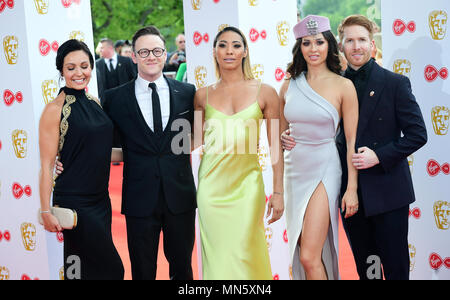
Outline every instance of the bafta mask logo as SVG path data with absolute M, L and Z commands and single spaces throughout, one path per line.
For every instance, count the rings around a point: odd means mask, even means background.
M 267 151 L 266 147 L 262 145 L 258 145 L 258 149 L 257 152 L 259 164 L 262 172 L 266 171 L 267 167 L 267 160 L 269 157 L 268 151 Z
M 446 12 L 442 10 L 434 10 L 436 11 L 432 11 L 429 15 L 429 26 L 432 38 L 435 40 L 443 40 L 446 34 L 448 16 Z
M 0 266 L 0 281 L 3 281 L 10 280 L 10 272 L 6 267 Z
M 432 109 L 432 110 L 431 114 L 433 127 L 435 134 L 438 135 L 442 136 L 447 134 L 448 132 L 449 127 L 450 109 L 446 107 L 442 106 L 437 106 Z
M 36 227 L 31 223 L 22 223 L 21 228 L 22 241 L 25 249 L 27 251 L 35 251 L 36 247 Z
M 253 6 L 254 7 L 258 5 L 258 0 L 248 0 L 249 6 Z
M 218 26 L 218 32 L 219 32 L 226 28 L 230 26 L 229 24 L 222 24 Z
M 433 208 L 436 225 L 439 229 L 444 230 L 448 230 L 450 227 L 450 203 L 446 201 L 438 201 L 434 203 Z
M 49 0 L 34 0 L 35 6 L 38 13 L 38 14 L 43 15 L 47 14 L 48 13 L 49 5 Z
M 85 42 L 85 34 L 81 31 L 72 31 L 69 35 L 69 39 L 74 39 L 78 40 L 82 42 Z
M 409 158 L 407 158 L 410 171 L 411 174 L 413 174 L 414 160 L 414 156 L 413 154 L 409 156 L 407 157 Z
M 41 86 L 43 99 L 45 104 L 47 104 L 53 101 L 57 96 L 58 90 L 58 86 L 56 81 L 54 80 L 44 80 Z
M 61 267 L 59 271 L 59 278 L 62 282 L 64 279 L 64 267 Z
M 201 10 L 202 2 L 202 0 L 191 0 L 191 2 L 193 10 Z
M 276 29 L 277 31 L 278 41 L 281 46 L 288 46 L 289 38 L 290 26 L 288 22 L 284 21 L 278 23 Z
M 268 251 L 269 249 L 269 253 L 271 250 L 272 243 L 273 237 L 273 232 L 272 228 L 268 227 L 266 227 L 265 230 L 265 235 Z
M 399 60 L 395 60 L 393 67 L 393 72 L 399 74 L 409 77 L 411 72 L 411 63 L 409 60 L 403 59 L 397 59 Z
M 256 64 L 252 65 L 252 72 L 256 80 L 263 81 L 264 77 L 264 65 L 260 64 Z
M 17 64 L 18 60 L 18 54 L 19 42 L 17 37 L 15 36 L 6 36 L 3 40 L 3 44 L 4 52 L 6 59 L 6 60 L 9 65 L 13 65 Z
M 207 86 L 207 71 L 206 67 L 202 66 L 197 66 L 199 67 L 195 68 L 194 74 L 195 82 L 198 90 L 199 89 Z
M 27 146 L 28 136 L 26 131 L 22 130 L 14 130 L 12 133 L 12 141 L 15 154 L 17 158 L 21 159 L 26 158 L 27 154 Z
M 410 262 L 410 271 L 411 273 L 414 269 L 416 260 L 416 249 L 414 245 L 410 244 L 408 246 L 409 250 Z

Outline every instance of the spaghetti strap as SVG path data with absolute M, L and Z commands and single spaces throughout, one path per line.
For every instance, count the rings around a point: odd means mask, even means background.
M 258 101 L 259 96 L 262 84 L 262 81 L 259 81 L 258 91 L 257 92 L 256 101 Z

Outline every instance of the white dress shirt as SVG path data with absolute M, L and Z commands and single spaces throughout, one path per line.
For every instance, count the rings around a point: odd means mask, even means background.
M 135 88 L 136 98 L 141 111 L 146 122 L 150 129 L 154 131 L 153 113 L 152 100 L 152 91 L 149 86 L 150 82 L 144 79 L 138 75 L 138 76 L 135 82 Z M 162 76 L 153 82 L 157 85 L 157 91 L 160 99 L 160 103 L 162 116 L 162 120 L 163 130 L 164 130 L 168 123 L 170 115 L 170 94 L 169 87 L 164 77 Z
M 118 56 L 116 52 L 110 59 L 105 58 L 104 60 L 108 70 L 111 71 L 110 68 L 110 63 L 112 64 L 114 71 L 117 67 L 118 61 Z

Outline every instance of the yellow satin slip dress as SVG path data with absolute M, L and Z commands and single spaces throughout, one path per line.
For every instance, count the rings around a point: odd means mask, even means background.
M 237 113 L 229 115 L 223 113 L 208 104 L 208 89 L 205 111 L 204 151 L 199 170 L 199 183 L 197 195 L 201 241 L 203 280 L 267 280 L 272 279 L 271 269 L 264 227 L 265 195 L 262 173 L 259 163 L 257 151 L 263 114 L 257 100 L 251 105 Z M 258 99 L 260 87 L 259 85 L 256 99 Z

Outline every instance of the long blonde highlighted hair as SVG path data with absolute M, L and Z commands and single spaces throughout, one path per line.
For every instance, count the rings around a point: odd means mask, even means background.
M 252 71 L 250 60 L 250 56 L 248 44 L 247 40 L 245 36 L 239 29 L 235 27 L 230 26 L 222 29 L 216 36 L 214 40 L 213 47 L 215 49 L 218 41 L 221 35 L 227 32 L 231 31 L 237 33 L 241 38 L 244 44 L 244 47 L 247 52 L 247 56 L 243 59 L 242 64 L 242 68 L 245 80 L 251 80 L 255 79 L 254 75 Z M 214 58 L 216 75 L 217 79 L 221 79 L 220 69 L 216 58 L 215 60 Z

